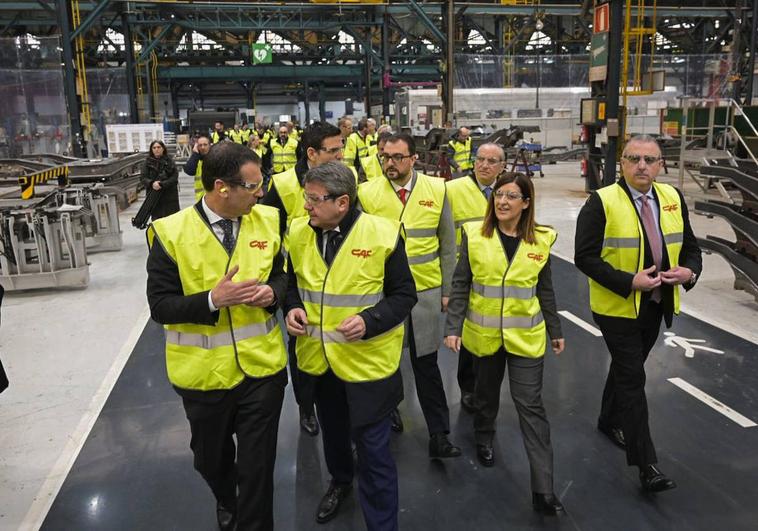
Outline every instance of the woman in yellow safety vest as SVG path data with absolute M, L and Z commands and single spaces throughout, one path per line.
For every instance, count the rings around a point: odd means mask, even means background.
M 537 225 L 534 214 L 534 189 L 530 179 L 521 173 L 507 173 L 498 179 L 489 198 L 484 220 L 464 224 L 460 256 L 453 279 L 447 317 L 445 345 L 458 353 L 462 343 L 475 357 L 475 401 L 477 408 L 474 421 L 477 456 L 483 466 L 492 467 L 494 463 L 493 441 L 500 397 L 500 389 L 507 365 L 511 393 L 518 415 L 524 443 L 530 463 L 534 510 L 544 514 L 555 514 L 564 509 L 553 490 L 553 458 L 548 421 L 541 397 L 544 353 L 546 349 L 546 331 L 550 335 L 552 348 L 557 355 L 564 349 L 564 341 L 552 286 L 549 257 L 557 233 L 550 227 Z

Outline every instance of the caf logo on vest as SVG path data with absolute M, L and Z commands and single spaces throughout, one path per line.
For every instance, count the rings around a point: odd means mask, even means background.
M 268 241 L 251 240 L 249 244 L 250 248 L 257 248 L 262 250 L 266 249 L 268 245 Z
M 373 251 L 369 249 L 352 249 L 351 254 L 354 256 L 363 258 L 367 258 L 371 256 Z
M 418 204 L 421 206 L 427 207 L 428 208 L 432 208 L 434 205 L 434 201 L 432 200 L 419 200 Z
M 671 212 L 679 210 L 678 209 L 678 205 L 676 204 L 669 204 L 663 206 L 663 210 L 667 212 Z
M 541 254 L 533 253 L 529 253 L 528 252 L 527 257 L 538 262 L 544 261 L 543 260 L 545 255 Z

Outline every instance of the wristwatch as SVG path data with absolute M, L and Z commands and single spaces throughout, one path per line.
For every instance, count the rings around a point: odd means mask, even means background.
M 698 275 L 693 271 L 691 276 L 684 284 L 689 287 L 690 287 L 694 285 L 697 279 Z

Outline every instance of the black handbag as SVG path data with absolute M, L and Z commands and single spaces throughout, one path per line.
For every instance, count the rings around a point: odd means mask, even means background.
M 8 388 L 9 384 L 9 382 L 1 361 L 0 362 L 0 393 L 1 393 L 6 389 Z

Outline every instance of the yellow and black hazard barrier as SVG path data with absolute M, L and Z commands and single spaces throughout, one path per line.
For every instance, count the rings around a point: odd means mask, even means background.
M 31 199 L 34 195 L 34 187 L 38 184 L 42 184 L 54 179 L 64 183 L 68 182 L 69 166 L 59 166 L 49 169 L 43 170 L 27 175 L 19 176 L 19 183 L 21 187 L 22 199 Z

